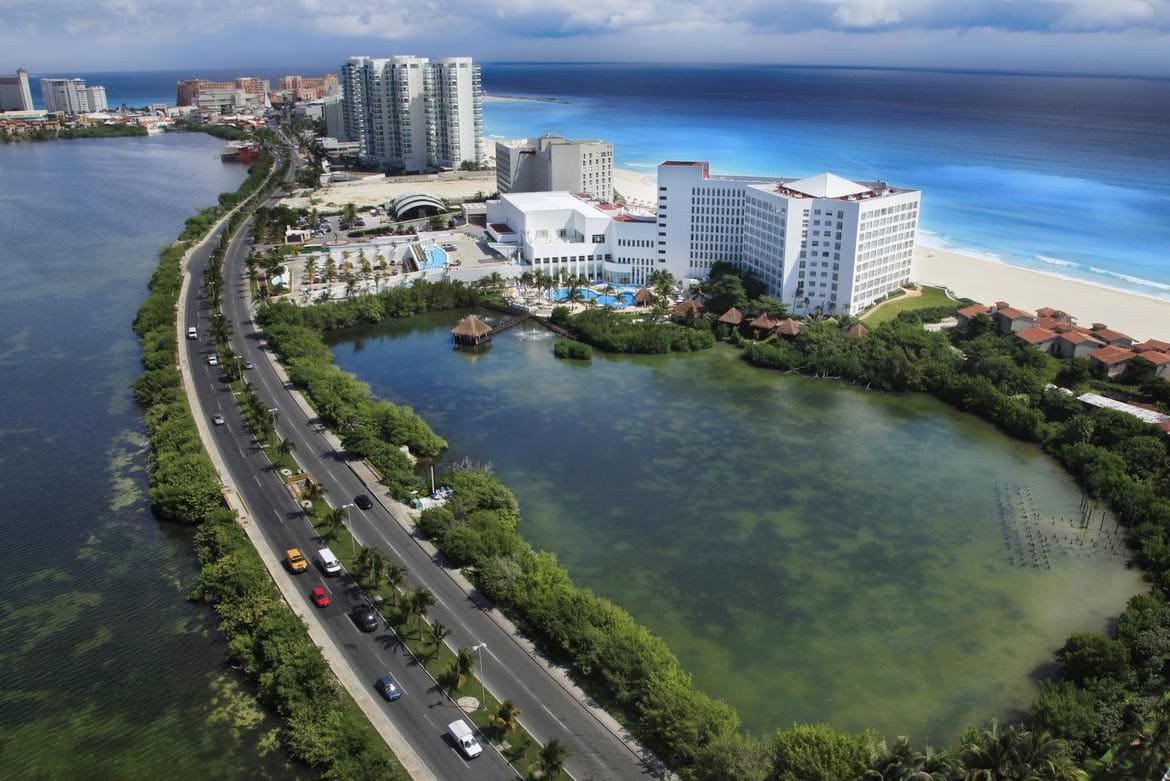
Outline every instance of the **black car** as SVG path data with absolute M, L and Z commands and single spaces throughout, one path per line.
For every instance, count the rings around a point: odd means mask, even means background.
M 354 504 L 362 510 L 369 510 L 373 505 L 372 501 L 366 494 L 359 494 L 354 499 Z
M 377 613 L 374 609 L 366 605 L 362 605 L 354 608 L 351 612 L 351 617 L 357 627 L 364 632 L 374 632 L 378 627 L 379 622 Z

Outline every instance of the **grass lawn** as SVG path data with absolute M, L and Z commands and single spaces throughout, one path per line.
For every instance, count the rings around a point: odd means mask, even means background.
M 922 286 L 920 288 L 921 295 L 912 297 L 905 295 L 884 303 L 862 318 L 863 322 L 869 327 L 875 327 L 885 322 L 892 320 L 901 312 L 954 304 L 957 308 L 958 304 L 951 299 L 939 288 Z

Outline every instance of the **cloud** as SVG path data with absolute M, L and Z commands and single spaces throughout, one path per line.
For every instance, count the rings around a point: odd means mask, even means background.
M 74 58 L 100 53 L 105 60 L 212 50 L 219 62 L 253 61 L 257 55 L 279 52 L 284 61 L 338 61 L 344 54 L 402 52 L 422 54 L 460 53 L 505 59 L 587 59 L 756 60 L 771 47 L 774 61 L 793 61 L 790 44 L 804 36 L 832 36 L 843 56 L 899 34 L 903 59 L 916 41 L 965 35 L 967 41 L 1017 35 L 1027 36 L 1029 45 L 1045 40 L 1060 41 L 1077 34 L 1079 46 L 1126 36 L 1137 46 L 1160 44 L 1170 29 L 1170 0 L 734 0 L 368 0 L 349 2 L 342 0 L 227 0 L 0 0 L 0 50 L 30 62 L 66 53 Z M 937 65 L 952 65 L 944 50 L 934 50 Z M 813 61 L 825 62 L 835 51 L 812 51 Z

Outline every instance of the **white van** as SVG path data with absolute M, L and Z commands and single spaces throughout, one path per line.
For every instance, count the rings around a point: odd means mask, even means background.
M 341 565 L 339 560 L 328 547 L 317 550 L 317 558 L 320 566 L 323 572 L 328 575 L 335 575 L 341 572 Z
M 475 739 L 471 729 L 462 719 L 448 724 L 447 734 L 454 742 L 464 756 L 470 760 L 482 754 L 482 748 Z
M 198 335 L 196 327 L 192 326 L 187 329 L 187 339 L 197 339 Z

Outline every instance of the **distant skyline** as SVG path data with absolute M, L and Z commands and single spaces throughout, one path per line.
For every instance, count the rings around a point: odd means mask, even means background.
M 334 71 L 347 55 L 407 53 L 423 56 L 470 55 L 482 61 L 586 61 L 790 64 L 1007 70 L 1169 77 L 1170 65 L 1170 0 L 911 0 L 526 0 L 434 0 L 425 4 L 397 0 L 366 0 L 353 6 L 316 0 L 253 0 L 244 7 L 230 0 L 0 0 L 0 73 L 24 67 L 31 72 L 235 69 L 294 67 L 303 72 Z

